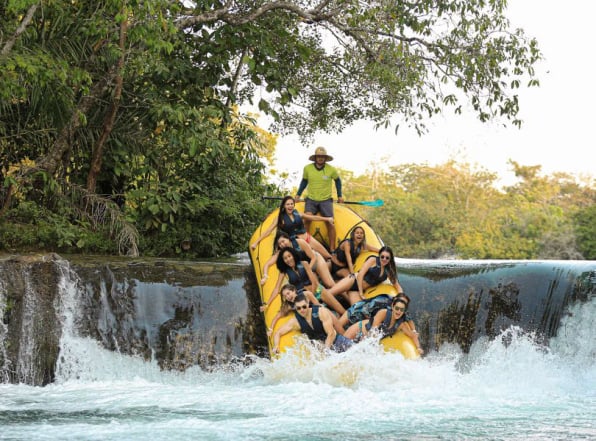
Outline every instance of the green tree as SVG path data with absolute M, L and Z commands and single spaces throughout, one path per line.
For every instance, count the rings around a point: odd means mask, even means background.
M 489 200 L 499 197 L 493 185 L 496 178 L 494 174 L 482 169 L 478 170 L 474 169 L 468 164 L 458 164 L 452 160 L 442 165 L 434 167 L 412 164 L 391 168 L 390 175 L 383 181 L 400 190 L 396 193 L 402 196 L 397 199 L 390 198 L 387 205 L 388 212 L 396 215 L 396 220 L 392 222 L 385 221 L 381 224 L 392 224 L 389 236 L 394 238 L 397 249 L 403 250 L 404 255 L 423 257 L 436 257 L 453 254 L 469 257 L 470 252 L 479 257 L 491 257 L 488 245 L 485 241 L 478 241 L 478 237 L 481 232 L 494 230 Z
M 518 101 L 516 91 L 522 84 L 536 85 L 533 68 L 540 55 L 535 41 L 526 38 L 521 30 L 511 28 L 504 14 L 507 1 L 470 1 L 462 2 L 426 0 L 417 2 L 387 1 L 317 1 L 295 2 L 266 1 L 254 3 L 236 2 L 216 3 L 206 11 L 203 2 L 197 2 L 176 25 L 187 30 L 208 23 L 217 28 L 241 33 L 250 43 L 243 53 L 247 66 L 245 76 L 247 88 L 263 84 L 270 95 L 260 100 L 259 107 L 279 118 L 278 129 L 297 130 L 306 137 L 317 130 L 335 130 L 363 117 L 387 126 L 392 115 L 399 114 L 420 130 L 424 130 L 424 119 L 450 107 L 459 112 L 465 95 L 483 122 L 496 116 L 509 118 L 517 125 Z
M 596 200 L 593 204 L 577 211 L 574 216 L 578 246 L 585 259 L 592 260 L 596 260 Z
M 175 2 L 164 0 L 43 1 L 9 0 L 0 3 L 0 158 L 5 186 L 1 213 L 10 221 L 9 209 L 22 201 L 30 201 L 83 229 L 98 229 L 103 216 L 96 216 L 90 206 L 121 213 L 116 224 L 141 231 L 144 249 L 163 254 L 182 250 L 177 244 L 191 240 L 193 253 L 211 255 L 244 250 L 246 238 L 266 208 L 255 201 L 268 189 L 259 156 L 267 151 L 267 140 L 251 120 L 235 111 L 240 105 L 252 102 L 275 119 L 278 132 L 296 131 L 305 138 L 320 130 L 333 131 L 364 117 L 385 126 L 395 113 L 422 132 L 425 119 L 450 108 L 457 112 L 469 101 L 482 121 L 497 117 L 519 124 L 517 90 L 522 85 L 537 85 L 532 66 L 541 58 L 535 42 L 511 27 L 504 16 L 505 1 L 473 1 L 369 2 L 343 1 Z M 66 246 L 83 242 L 65 240 Z
M 385 200 L 384 208 L 367 210 L 366 215 L 386 243 L 394 246 L 397 253 L 405 257 L 432 258 L 444 256 L 484 259 L 579 259 L 588 255 L 595 234 L 590 215 L 593 204 L 594 190 L 592 184 L 582 185 L 570 175 L 558 173 L 552 176 L 541 176 L 539 166 L 522 166 L 512 161 L 512 165 L 519 180 L 516 184 L 501 190 L 495 187 L 496 175 L 483 169 L 478 169 L 466 163 L 448 162 L 437 166 L 410 164 L 393 167 L 386 173 L 375 171 L 365 176 L 349 177 L 345 187 L 357 192 L 359 188 L 372 188 L 374 196 Z M 367 199 L 366 193 L 362 193 L 362 198 Z

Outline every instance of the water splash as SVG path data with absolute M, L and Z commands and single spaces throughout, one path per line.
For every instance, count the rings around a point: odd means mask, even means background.
M 593 369 L 596 362 L 596 338 L 595 334 L 596 326 L 596 295 L 593 295 L 587 302 L 574 304 L 567 311 L 561 322 L 557 336 L 551 339 L 549 345 L 553 353 L 557 355 L 561 360 L 566 360 L 573 363 L 574 367 L 586 369 Z
M 22 382 L 35 385 L 37 376 L 37 366 L 35 353 L 37 349 L 35 333 L 32 331 L 34 318 L 36 310 L 36 305 L 37 293 L 32 283 L 32 279 L 29 268 L 24 268 L 22 278 L 24 282 L 24 292 L 22 301 L 21 336 L 19 344 L 16 367 L 16 377 Z
M 7 427 L 19 439 L 29 439 L 41 430 L 47 439 L 61 438 L 67 432 L 72 439 L 92 439 L 165 440 L 198 438 L 208 440 L 241 439 L 349 440 L 424 439 L 594 439 L 596 388 L 594 361 L 588 359 L 591 348 L 573 348 L 579 329 L 583 338 L 594 338 L 594 326 L 585 327 L 596 314 L 593 302 L 574 305 L 564 323 L 569 333 L 561 333 L 548 346 L 532 335 L 513 327 L 490 339 L 478 340 L 466 354 L 456 345 L 443 345 L 441 349 L 419 360 L 406 360 L 398 353 L 383 353 L 375 339 L 368 339 L 341 354 L 325 354 L 304 340 L 301 348 L 274 361 L 256 357 L 247 365 L 228 365 L 209 372 L 194 367 L 183 372 L 161 371 L 157 364 L 103 349 L 96 341 L 70 333 L 63 333 L 61 358 L 63 365 L 59 382 L 45 388 L 32 388 L 12 385 L 0 386 L 0 427 Z
M 82 349 L 79 343 L 80 339 L 77 324 L 81 317 L 83 285 L 77 274 L 72 270 L 68 261 L 59 261 L 58 266 L 60 274 L 57 288 L 58 294 L 55 300 L 55 305 L 61 325 L 61 334 L 59 343 L 60 351 L 56 365 L 56 381 L 60 382 L 70 378 L 80 378 L 81 367 L 87 364 L 89 359 L 88 355 L 93 346 L 89 343 Z
M 5 324 L 4 319 L 7 307 L 7 296 L 4 277 L 0 277 L 0 383 L 7 383 L 10 381 L 10 377 L 9 373 L 11 368 L 11 364 L 6 349 L 6 343 L 8 335 L 8 326 Z

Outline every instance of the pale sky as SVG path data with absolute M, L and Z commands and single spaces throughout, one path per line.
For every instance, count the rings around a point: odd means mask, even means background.
M 435 165 L 453 158 L 482 166 L 490 171 L 498 173 L 505 184 L 513 178 L 506 161 L 511 159 L 523 165 L 541 165 L 544 173 L 549 174 L 559 171 L 596 176 L 596 111 L 596 84 L 593 64 L 594 44 L 593 22 L 596 15 L 596 2 L 589 0 L 569 0 L 564 2 L 552 0 L 510 0 L 508 16 L 514 28 L 522 27 L 527 35 L 537 39 L 545 60 L 536 68 L 541 87 L 520 90 L 520 117 L 524 122 L 521 129 L 513 126 L 503 127 L 503 121 L 486 124 L 480 123 L 472 113 L 458 116 L 449 113 L 426 122 L 431 132 L 419 138 L 414 130 L 401 125 L 397 135 L 392 128 L 376 132 L 370 123 L 360 122 L 346 129 L 341 134 L 320 134 L 311 145 L 302 145 L 295 136 L 280 137 L 277 147 L 276 169 L 290 173 L 296 186 L 301 176 L 302 169 L 317 145 L 323 145 L 334 158 L 333 165 L 362 174 L 371 168 L 372 163 L 391 165 L 414 162 Z

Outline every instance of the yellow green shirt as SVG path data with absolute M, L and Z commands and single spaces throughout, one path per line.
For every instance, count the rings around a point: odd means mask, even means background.
M 326 163 L 321 170 L 317 169 L 314 163 L 310 163 L 303 168 L 303 179 L 308 182 L 307 189 L 307 196 L 314 201 L 323 201 L 332 198 L 332 182 L 339 179 L 339 174 L 336 168 Z

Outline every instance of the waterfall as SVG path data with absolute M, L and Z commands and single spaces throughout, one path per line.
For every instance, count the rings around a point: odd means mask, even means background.
M 2 378 L 14 383 L 24 383 L 38 385 L 50 383 L 54 378 L 54 365 L 58 350 L 58 343 L 60 332 L 60 324 L 55 311 L 54 302 L 59 278 L 55 262 L 61 260 L 56 254 L 38 257 L 18 257 L 0 261 L 0 273 L 2 280 L 2 333 L 0 354 L 2 354 Z
M 98 364 L 105 364 L 103 374 L 116 376 L 130 363 L 143 363 L 153 371 L 184 371 L 194 367 L 209 371 L 244 361 L 247 355 L 267 355 L 267 341 L 259 306 L 260 299 L 252 269 L 245 262 L 192 262 L 95 258 L 68 259 L 50 255 L 0 259 L 0 382 L 41 385 L 80 378 L 96 378 Z M 587 348 L 581 342 L 589 339 L 594 317 L 575 306 L 593 302 L 596 295 L 596 261 L 522 261 L 430 261 L 397 259 L 400 282 L 412 299 L 409 312 L 416 322 L 423 345 L 429 356 L 451 345 L 467 354 L 480 344 L 500 338 L 507 329 L 517 329 L 525 335 L 533 335 L 538 344 L 555 344 L 561 335 L 577 334 L 577 344 L 562 344 L 560 350 L 573 351 L 572 358 Z M 594 357 L 594 350 L 581 356 Z
M 79 363 L 85 363 L 86 353 L 78 350 L 79 334 L 79 326 L 84 320 L 82 302 L 84 290 L 82 281 L 67 261 L 62 261 L 58 263 L 60 274 L 55 305 L 62 330 L 59 343 L 60 350 L 56 365 L 56 376 L 58 379 L 71 378 L 76 378 Z
M 21 337 L 18 351 L 17 362 L 15 368 L 15 373 L 20 382 L 31 384 L 35 383 L 37 364 L 35 358 L 35 353 L 38 349 L 38 343 L 33 332 L 33 326 L 36 315 L 36 293 L 31 278 L 31 274 L 27 268 L 23 270 L 22 278 L 25 284 L 25 288 L 22 302 Z
M 584 368 L 592 366 L 596 363 L 596 335 L 594 335 L 596 330 L 596 295 L 593 295 L 587 302 L 572 304 L 565 312 L 565 314 L 560 324 L 557 336 L 552 338 L 549 345 L 553 352 L 558 355 L 563 359 L 573 361 L 577 367 Z
M 2 276 L 2 272 L 0 272 L 0 383 L 8 383 L 10 379 L 9 373 L 11 368 L 11 364 L 6 349 L 6 344 L 8 333 L 8 327 L 4 319 L 5 314 L 7 311 L 7 297 L 4 279 Z

